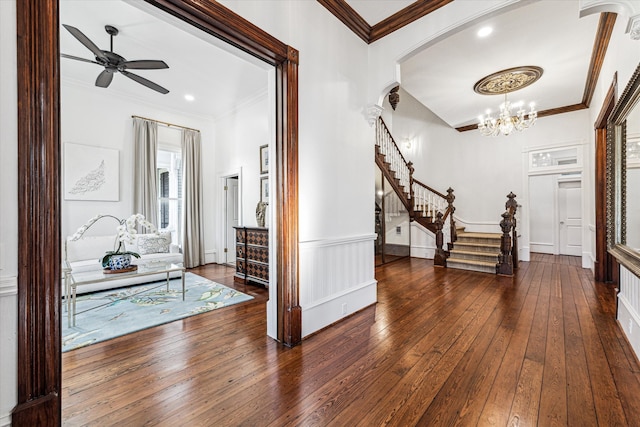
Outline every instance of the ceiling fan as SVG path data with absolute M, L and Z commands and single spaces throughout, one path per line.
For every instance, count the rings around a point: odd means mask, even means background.
M 140 60 L 128 61 L 121 56 L 113 52 L 113 37 L 119 33 L 118 29 L 110 25 L 105 25 L 105 30 L 110 36 L 111 45 L 109 51 L 99 49 L 89 38 L 78 29 L 70 25 L 62 24 L 71 34 L 94 54 L 95 60 L 91 60 L 61 53 L 61 57 L 100 65 L 105 68 L 98 76 L 95 83 L 96 86 L 105 88 L 109 86 L 112 81 L 114 74 L 118 72 L 127 77 L 147 87 L 163 94 L 167 94 L 169 90 L 145 78 L 127 71 L 131 69 L 149 70 L 156 69 L 165 69 L 169 67 L 163 60 Z

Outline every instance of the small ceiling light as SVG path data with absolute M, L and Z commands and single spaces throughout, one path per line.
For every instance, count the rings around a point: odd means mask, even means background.
M 195 97 L 193 95 L 187 94 L 183 97 L 188 101 L 194 101 L 195 99 Z
M 488 26 L 482 28 L 477 32 L 477 36 L 483 38 L 483 37 L 487 37 L 489 35 L 493 32 L 493 28 Z

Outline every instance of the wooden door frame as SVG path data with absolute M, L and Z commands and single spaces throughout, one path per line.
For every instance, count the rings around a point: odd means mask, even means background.
M 18 366 L 18 402 L 12 413 L 13 426 L 61 425 L 61 236 L 60 225 L 61 203 L 59 32 L 59 1 L 21 0 L 16 2 L 17 31 L 18 143 Z M 290 347 L 301 342 L 301 309 L 299 305 L 298 268 L 298 52 L 218 3 L 210 0 L 145 0 L 150 4 L 274 66 L 276 70 L 276 158 L 274 176 L 278 205 L 275 210 L 277 267 L 277 339 Z

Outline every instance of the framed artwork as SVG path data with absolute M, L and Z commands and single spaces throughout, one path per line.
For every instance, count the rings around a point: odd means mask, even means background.
M 264 145 L 260 146 L 260 174 L 264 174 L 268 173 L 269 169 L 269 168 L 268 145 Z
M 64 150 L 64 200 L 119 201 L 119 150 L 69 143 L 65 143 Z
M 265 203 L 269 203 L 269 178 L 267 177 L 261 177 L 260 182 L 261 194 L 260 201 Z

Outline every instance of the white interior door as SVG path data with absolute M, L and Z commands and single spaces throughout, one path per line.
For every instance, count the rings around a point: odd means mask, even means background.
M 582 256 L 582 190 L 581 181 L 577 180 L 573 181 L 558 181 L 558 208 L 559 230 L 559 250 L 560 254 L 565 255 Z
M 231 177 L 226 178 L 225 189 L 225 231 L 226 229 L 225 252 L 226 256 L 224 261 L 228 264 L 235 265 L 236 258 L 235 245 L 235 232 L 234 227 L 239 225 L 239 196 L 238 177 Z

